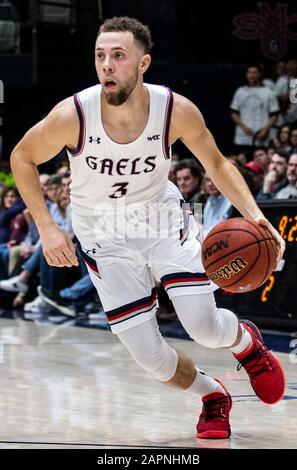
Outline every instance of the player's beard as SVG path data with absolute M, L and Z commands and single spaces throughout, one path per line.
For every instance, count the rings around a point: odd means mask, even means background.
M 120 87 L 119 91 L 115 92 L 113 92 L 107 93 L 105 90 L 104 92 L 107 103 L 114 106 L 119 106 L 126 102 L 135 88 L 138 80 L 138 74 L 136 73 L 135 75 L 126 82 L 125 86 L 121 87 Z

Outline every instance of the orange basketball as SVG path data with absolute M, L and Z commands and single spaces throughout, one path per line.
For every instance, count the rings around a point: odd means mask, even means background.
M 274 240 L 268 230 L 251 221 L 239 217 L 226 220 L 218 224 L 209 232 L 202 245 L 202 262 L 208 277 L 221 288 L 234 293 L 244 293 L 256 289 L 266 281 L 276 267 L 276 262 L 277 252 Z

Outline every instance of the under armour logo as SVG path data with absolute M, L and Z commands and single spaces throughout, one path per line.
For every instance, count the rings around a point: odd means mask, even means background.
M 86 253 L 89 254 L 90 254 L 90 253 L 94 255 L 95 253 L 96 255 L 97 250 L 96 252 L 96 248 L 94 248 L 86 250 Z M 95 245 L 99 248 L 101 248 L 101 245 L 99 243 L 95 242 Z
M 92 137 L 94 136 L 89 136 L 89 143 L 93 143 L 95 141 L 98 143 L 96 144 L 100 144 L 100 139 L 101 141 L 100 137 L 94 138 Z
M 95 254 L 96 254 L 96 249 L 88 249 L 90 250 L 86 250 L 86 252 L 89 256 L 90 253 Z

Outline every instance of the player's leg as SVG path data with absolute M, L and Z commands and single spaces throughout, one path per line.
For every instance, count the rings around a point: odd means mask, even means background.
M 285 386 L 285 375 L 281 363 L 272 353 L 263 342 L 260 332 L 252 322 L 246 321 L 238 322 L 237 317 L 229 310 L 221 308 L 217 308 L 213 294 L 184 295 L 178 295 L 171 298 L 176 310 L 178 316 L 184 327 L 191 337 L 198 343 L 210 348 L 217 348 L 222 347 L 229 348 L 235 357 L 246 370 L 250 378 L 252 386 L 255 392 L 261 400 L 268 404 L 272 404 L 278 401 L 283 397 Z
M 224 386 L 218 381 L 210 377 L 203 371 L 196 366 L 191 359 L 182 353 L 175 351 L 164 339 L 160 333 L 156 318 L 151 319 L 117 334 L 121 341 L 129 351 L 136 362 L 152 376 L 167 385 L 176 387 L 196 394 L 202 396 L 203 402 L 203 410 L 197 428 L 197 436 L 203 438 L 227 438 L 230 434 L 229 413 L 231 406 L 231 399 Z
M 206 294 L 174 295 L 171 298 L 177 314 L 186 331 L 194 341 L 206 347 L 210 348 L 231 347 L 238 341 L 238 337 L 242 335 L 238 320 L 235 314 L 229 310 L 221 308 L 217 308 L 213 293 L 204 293 Z M 240 337 L 240 343 L 243 341 Z M 240 335 L 237 334 L 240 330 Z
M 172 235 L 165 240 L 160 239 L 159 243 L 154 246 L 151 256 L 152 260 L 152 270 L 156 279 L 160 279 L 164 287 L 175 306 L 177 313 L 188 332 L 199 343 L 212 348 L 223 347 L 231 348 L 231 351 L 249 375 L 252 387 L 260 399 L 267 403 L 274 403 L 281 399 L 284 393 L 285 385 L 285 375 L 279 360 L 272 354 L 264 343 L 258 329 L 250 322 L 239 322 L 233 312 L 225 309 L 218 309 L 211 293 L 216 287 L 207 277 L 204 271 L 201 260 L 201 245 L 197 238 L 197 228 L 190 212 L 186 211 L 184 215 L 188 215 L 188 222 L 185 217 L 184 228 L 188 228 L 181 239 L 179 233 L 178 217 L 174 217 Z

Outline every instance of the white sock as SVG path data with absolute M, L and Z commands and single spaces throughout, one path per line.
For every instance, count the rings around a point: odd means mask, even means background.
M 242 330 L 242 338 L 240 342 L 237 346 L 230 348 L 229 348 L 232 353 L 238 354 L 242 352 L 246 349 L 248 348 L 248 346 L 252 344 L 252 339 L 250 334 L 245 328 L 240 325 L 240 326 Z
M 193 382 L 186 390 L 200 395 L 203 397 L 204 396 L 212 393 L 219 392 L 225 394 L 225 392 L 221 385 L 216 381 L 212 378 L 205 374 L 205 372 L 196 367 L 195 366 L 196 372 L 197 370 L 196 376 Z

